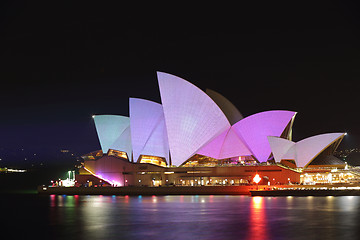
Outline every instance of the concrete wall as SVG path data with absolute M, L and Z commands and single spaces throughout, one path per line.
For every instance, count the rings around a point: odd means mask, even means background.
M 270 181 L 270 185 L 296 183 L 300 183 L 300 173 L 290 169 L 276 165 L 250 166 L 230 166 L 204 167 L 175 167 L 165 168 L 151 164 L 141 163 L 131 163 L 123 159 L 110 156 L 105 156 L 95 161 L 85 161 L 85 167 L 91 167 L 95 174 L 110 182 L 117 183 L 116 186 L 150 186 L 183 185 L 234 185 L 242 185 L 246 183 L 252 183 L 252 180 L 257 173 L 263 180 L 258 184 L 268 184 Z

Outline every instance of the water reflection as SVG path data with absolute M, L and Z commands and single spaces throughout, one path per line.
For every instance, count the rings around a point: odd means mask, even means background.
M 50 207 L 55 207 L 56 205 L 56 199 L 55 201 L 56 195 L 52 194 L 51 196 L 50 194 Z
M 250 211 L 249 220 L 250 224 L 247 239 L 255 239 L 259 240 L 264 239 L 269 239 L 268 231 L 268 227 L 266 213 L 265 201 L 264 201 L 263 197 L 253 197 L 250 204 Z
M 187 196 L 82 196 L 50 195 L 47 200 L 49 210 L 46 216 L 48 225 L 43 227 L 51 229 L 51 236 L 75 238 L 80 239 L 142 239 L 146 238 L 155 239 L 308 239 L 320 236 L 327 239 L 350 238 L 356 239 L 358 235 L 358 223 L 360 219 L 360 197 L 261 197 L 235 196 L 204 196 L 200 195 Z

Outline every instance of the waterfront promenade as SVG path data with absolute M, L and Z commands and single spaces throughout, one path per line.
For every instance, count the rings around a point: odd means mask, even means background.
M 140 187 L 136 186 L 118 187 L 53 187 L 39 186 L 37 190 L 39 194 L 51 195 L 52 194 L 61 195 L 65 194 L 66 195 L 241 195 L 264 196 L 360 196 L 360 185 L 348 184 L 343 184 L 339 185 L 283 185 L 269 186 L 265 185 L 231 186 L 174 186 L 152 187 Z
M 135 186 L 127 187 L 52 187 L 38 186 L 38 194 L 55 194 L 78 195 L 250 195 L 250 190 L 256 190 L 256 186 L 250 185 L 252 186 L 174 186 L 152 187 L 139 187 Z M 263 189 L 268 187 L 266 186 L 258 187 Z

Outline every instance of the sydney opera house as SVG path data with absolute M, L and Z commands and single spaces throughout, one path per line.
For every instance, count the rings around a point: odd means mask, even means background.
M 101 149 L 82 156 L 84 160 L 83 166 L 76 177 L 79 184 L 126 186 L 163 186 L 170 185 L 183 186 L 236 185 L 251 184 L 256 173 L 262 177 L 262 184 L 273 185 L 277 184 L 325 182 L 341 182 L 341 174 L 347 165 L 333 155 L 346 133 L 330 133 L 314 136 L 298 142 L 292 142 L 292 126 L 297 112 L 282 110 L 267 111 L 244 117 L 234 105 L 223 96 L 212 90 L 203 91 L 183 78 L 158 71 L 157 75 L 161 99 L 161 104 L 143 99 L 129 98 L 129 116 L 105 115 L 97 115 L 93 117 Z

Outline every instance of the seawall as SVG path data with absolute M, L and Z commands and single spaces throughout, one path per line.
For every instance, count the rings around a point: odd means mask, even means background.
M 60 194 L 73 195 L 250 195 L 250 190 L 255 190 L 258 188 L 255 186 L 190 186 L 177 186 L 155 187 L 138 187 L 134 186 L 130 187 L 50 187 L 38 186 L 38 194 L 55 194 L 62 195 Z M 263 189 L 267 186 L 263 186 L 262 189 Z
M 251 190 L 251 196 L 274 196 L 272 197 L 279 196 L 330 196 L 360 196 L 360 190 L 354 189 L 343 189 L 339 190 L 325 189 L 306 189 L 302 190 L 298 189 L 291 189 L 287 190 L 269 190 L 261 191 Z

